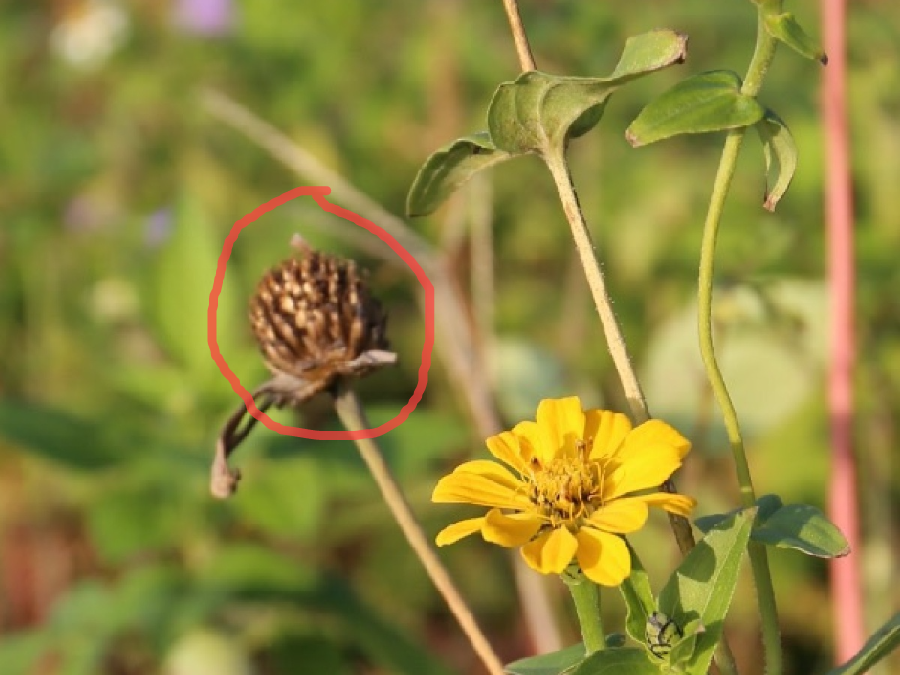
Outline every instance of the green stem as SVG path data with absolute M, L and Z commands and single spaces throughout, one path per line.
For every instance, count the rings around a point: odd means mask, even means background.
M 571 593 L 575 606 L 587 655 L 603 650 L 605 646 L 605 634 L 603 628 L 600 607 L 599 587 L 584 576 L 581 571 L 572 573 L 566 572 L 561 575 Z
M 719 226 L 725 202 L 734 174 L 738 155 L 746 129 L 728 131 L 715 178 L 703 234 L 698 281 L 698 324 L 701 356 L 714 394 L 721 409 L 733 456 L 740 489 L 741 504 L 745 507 L 755 506 L 756 497 L 737 414 L 715 356 L 712 321 L 712 303 L 715 249 Z M 752 541 L 748 548 L 760 612 L 767 675 L 782 675 L 782 660 L 780 633 L 774 591 L 765 546 Z M 761 13 L 758 23 L 756 48 L 742 87 L 742 94 L 756 97 L 775 52 L 776 41 L 766 32 Z

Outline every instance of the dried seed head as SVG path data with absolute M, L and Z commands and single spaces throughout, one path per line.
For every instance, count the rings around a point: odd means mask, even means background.
M 301 244 L 298 256 L 284 261 L 272 269 L 261 279 L 250 303 L 251 326 L 267 365 L 277 379 L 281 376 L 293 390 L 282 402 L 299 403 L 330 387 L 342 376 L 360 376 L 395 359 L 389 352 L 385 332 L 386 316 L 379 301 L 371 296 L 363 275 L 357 268 L 355 262 L 329 256 Z

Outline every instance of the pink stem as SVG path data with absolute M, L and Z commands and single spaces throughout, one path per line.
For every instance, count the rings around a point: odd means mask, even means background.
M 830 326 L 831 348 L 828 384 L 830 428 L 832 449 L 832 471 L 829 490 L 829 516 L 845 535 L 852 549 L 852 555 L 831 561 L 831 584 L 834 607 L 835 655 L 838 664 L 847 661 L 863 645 L 865 632 L 862 608 L 860 565 L 861 545 L 859 527 L 856 469 L 851 445 L 852 423 L 852 372 L 854 356 L 853 307 L 854 284 L 853 225 L 846 101 L 846 0 L 822 0 L 824 46 L 830 60 L 824 73 L 823 106 L 826 152 L 826 207 L 829 281 L 831 304 Z

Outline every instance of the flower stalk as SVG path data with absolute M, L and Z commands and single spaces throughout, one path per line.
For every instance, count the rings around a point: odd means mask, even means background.
M 586 655 L 605 649 L 605 634 L 602 623 L 599 587 L 584 576 L 579 570 L 572 572 L 567 572 L 561 575 L 572 596 L 580 626 Z

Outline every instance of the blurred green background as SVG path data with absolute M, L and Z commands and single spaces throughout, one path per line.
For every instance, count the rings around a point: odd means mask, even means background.
M 231 224 L 258 205 L 305 182 L 202 104 L 200 89 L 219 91 L 253 111 L 393 213 L 400 214 L 415 171 L 431 150 L 481 127 L 493 87 L 516 74 L 515 56 L 499 0 L 414 0 L 295 3 L 282 0 L 46 0 L 0 4 L 0 671 L 1 675 L 385 673 L 476 673 L 479 666 L 388 514 L 351 445 L 281 437 L 260 427 L 235 456 L 245 477 L 238 495 L 224 504 L 207 496 L 208 467 L 218 429 L 238 400 L 208 354 L 205 313 L 216 261 Z M 700 499 L 699 515 L 731 508 L 736 487 L 715 409 L 696 355 L 693 300 L 701 224 L 721 138 L 713 136 L 682 138 L 640 150 L 630 150 L 621 133 L 647 100 L 687 74 L 715 68 L 744 69 L 754 45 L 754 7 L 746 0 L 619 3 L 524 0 L 522 9 L 540 69 L 559 74 L 608 75 L 627 36 L 665 25 L 692 36 L 687 64 L 639 81 L 614 96 L 602 123 L 570 152 L 576 180 L 654 414 L 671 421 L 696 442 L 678 487 Z M 720 237 L 716 318 L 725 369 L 748 435 L 758 490 L 824 507 L 829 462 L 824 387 L 827 311 L 818 66 L 781 50 L 761 95 L 788 123 L 800 148 L 800 170 L 775 215 L 762 211 L 763 159 L 755 137 L 745 147 Z M 408 224 L 427 240 L 467 304 L 461 314 L 438 302 L 437 316 L 473 328 L 505 425 L 531 416 L 540 397 L 578 392 L 588 404 L 625 408 L 549 176 L 535 160 L 508 163 L 469 188 L 434 216 Z M 900 416 L 900 201 L 900 11 L 888 0 L 851 3 L 849 50 L 858 279 L 855 441 L 862 483 L 866 612 L 873 629 L 897 608 L 898 478 L 895 457 Z M 365 254 L 372 239 L 298 199 L 245 229 L 232 255 L 219 305 L 218 344 L 248 389 L 266 377 L 245 321 L 248 296 L 263 270 L 289 254 L 288 239 L 297 230 L 320 247 L 361 259 L 390 314 L 389 335 L 402 361 L 360 385 L 374 424 L 394 417 L 415 389 L 424 332 L 416 282 L 399 260 Z M 427 503 L 436 478 L 463 458 L 485 455 L 462 384 L 447 361 L 436 358 L 424 400 L 406 423 L 379 440 L 430 532 L 471 511 Z M 508 554 L 473 539 L 440 552 L 505 660 L 531 654 L 535 643 L 522 616 Z M 791 673 L 822 672 L 831 660 L 831 612 L 825 563 L 780 551 L 772 555 Z M 757 672 L 756 612 L 747 578 L 732 613 L 731 641 L 748 674 Z M 635 540 L 659 587 L 675 559 L 672 539 L 660 518 Z M 577 628 L 560 584 L 548 584 L 564 645 L 578 641 Z M 311 428 L 338 428 L 323 400 L 296 416 L 282 412 L 277 419 Z M 787 3 L 814 36 L 819 34 L 816 4 Z M 606 604 L 611 626 L 621 619 L 621 604 L 612 592 Z

